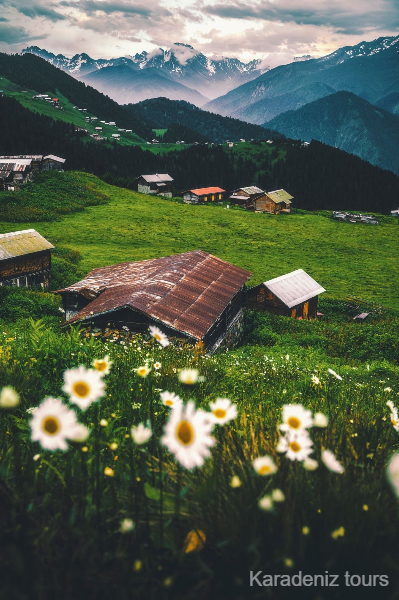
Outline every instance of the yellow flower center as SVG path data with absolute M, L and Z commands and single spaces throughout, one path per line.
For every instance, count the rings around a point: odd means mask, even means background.
M 157 341 L 161 341 L 162 338 L 161 337 L 157 332 L 155 335 L 156 336 L 154 336 Z
M 214 410 L 213 413 L 215 416 L 216 417 L 222 419 L 226 417 L 226 410 L 222 409 L 219 408 L 219 409 Z
M 288 420 L 287 422 L 290 427 L 294 429 L 298 429 L 299 428 L 301 424 L 300 420 L 296 417 L 295 416 L 291 416 Z
M 298 452 L 302 449 L 301 448 L 300 444 L 294 441 L 292 443 L 291 441 L 289 445 L 290 449 L 294 452 Z
M 74 394 L 82 398 L 84 398 L 88 396 L 90 392 L 90 388 L 88 384 L 87 383 L 83 381 L 78 381 L 80 382 L 76 382 L 73 386 L 73 390 Z
M 264 466 L 260 467 L 259 471 L 258 471 L 260 475 L 265 475 L 271 472 L 271 469 L 269 465 L 262 465 Z
M 147 369 L 144 367 L 142 367 L 138 369 L 138 372 L 137 370 L 139 376 L 145 376 L 147 373 Z
M 188 446 L 194 441 L 194 430 L 190 422 L 186 421 L 181 421 L 178 426 L 176 432 L 176 436 L 183 445 Z
M 45 418 L 43 422 L 42 427 L 45 433 L 49 435 L 56 435 L 59 431 L 61 427 L 59 422 L 57 418 L 50 416 Z
M 97 360 L 95 364 L 95 366 L 96 370 L 100 371 L 104 371 L 106 369 L 107 365 L 106 361 L 102 360 Z
M 166 400 L 165 403 L 165 405 L 169 406 L 173 406 L 173 401 L 171 400 Z
M 392 424 L 394 425 L 398 424 L 397 423 L 395 419 L 392 419 Z

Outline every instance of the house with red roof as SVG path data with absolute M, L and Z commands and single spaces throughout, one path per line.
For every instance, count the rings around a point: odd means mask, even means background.
M 209 187 L 205 188 L 200 188 L 187 190 L 182 193 L 184 202 L 194 204 L 201 204 L 207 202 L 222 202 L 224 198 L 226 191 L 218 187 Z

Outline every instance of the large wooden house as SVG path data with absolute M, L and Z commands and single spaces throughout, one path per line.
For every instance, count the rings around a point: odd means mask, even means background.
M 0 156 L 0 191 L 14 190 L 19 188 L 33 178 L 35 174 L 42 171 L 51 169 L 60 170 L 64 168 L 65 159 L 52 155 L 45 156 L 41 155 L 7 155 L 5 156 Z
M 291 202 L 294 198 L 289 193 L 282 189 L 274 191 L 265 193 L 265 198 L 259 202 L 259 210 L 263 212 L 267 212 L 276 214 L 283 213 L 290 213 L 291 206 Z
M 202 204 L 208 202 L 222 202 L 224 198 L 226 191 L 218 187 L 209 187 L 207 188 L 200 188 L 187 190 L 183 192 L 182 191 L 184 203 L 198 204 Z
M 317 317 L 317 313 L 318 295 L 326 290 L 301 268 L 292 272 L 270 280 L 247 290 L 247 308 L 270 312 L 275 314 L 305 319 L 312 319 Z
M 80 323 L 104 329 L 108 326 L 118 329 L 127 328 L 130 332 L 146 333 L 150 324 L 157 325 L 169 336 L 185 339 L 194 343 L 201 341 L 210 353 L 222 346 L 231 346 L 241 337 L 243 330 L 243 309 L 245 301 L 245 284 L 252 274 L 201 250 L 197 250 L 181 254 L 148 260 L 124 263 L 93 270 L 82 280 L 56 293 L 61 295 L 68 325 Z
M 166 174 L 151 174 L 149 175 L 142 175 L 136 179 L 138 186 L 138 192 L 153 195 L 158 195 L 166 197 L 172 197 L 172 185 L 173 179 L 170 175 Z
M 259 211 L 263 205 L 264 201 L 266 198 L 265 192 L 256 186 L 248 186 L 233 191 L 229 198 L 232 204 L 235 204 L 243 207 L 249 210 Z
M 49 282 L 51 273 L 51 250 L 54 246 L 33 229 L 0 234 L 0 285 L 5 285 L 25 287 L 32 286 L 38 286 L 46 288 Z

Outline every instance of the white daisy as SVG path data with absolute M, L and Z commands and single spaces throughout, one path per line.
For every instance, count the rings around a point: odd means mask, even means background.
M 154 326 L 150 326 L 149 328 L 151 336 L 155 338 L 159 343 L 160 345 L 164 347 L 168 346 L 170 342 L 168 338 L 158 327 Z
M 180 397 L 174 393 L 172 392 L 164 391 L 160 393 L 161 400 L 164 405 L 169 407 L 172 408 L 179 404 L 181 405 L 182 401 Z
M 70 402 L 76 404 L 84 411 L 89 407 L 92 402 L 98 401 L 100 397 L 104 395 L 105 385 L 99 372 L 93 369 L 87 369 L 84 366 L 64 371 L 64 379 L 65 383 L 62 390 L 70 396 Z
M 320 380 L 316 375 L 312 375 L 312 378 L 311 379 L 314 385 L 320 385 Z
M 138 445 L 142 445 L 148 441 L 152 434 L 151 428 L 150 427 L 146 427 L 141 423 L 137 426 L 133 426 L 131 430 L 131 434 L 134 442 Z
M 101 375 L 108 375 L 110 371 L 110 369 L 114 361 L 110 361 L 109 356 L 108 354 L 101 359 L 97 359 L 93 360 L 92 364 L 95 370 L 101 373 Z
M 210 421 L 208 414 L 200 410 L 195 411 L 195 406 L 193 401 L 189 401 L 186 406 L 179 404 L 172 409 L 169 420 L 165 427 L 165 434 L 161 441 L 183 466 L 188 469 L 202 466 L 205 458 L 210 456 L 209 448 L 215 444 L 215 439 L 210 435 L 213 425 Z
M 31 437 L 33 441 L 39 441 L 42 447 L 49 450 L 59 449 L 64 450 L 69 449 L 65 439 L 73 439 L 76 433 L 78 424 L 75 412 L 64 405 L 61 400 L 51 397 L 47 397 L 37 408 L 30 423 L 32 433 Z
M 161 369 L 161 365 L 162 366 L 160 362 L 155 362 L 154 365 L 154 369 L 157 370 Z
M 342 380 L 342 377 L 333 370 L 329 368 L 328 371 L 331 374 L 339 380 Z
M 273 508 L 273 501 L 271 497 L 267 495 L 268 496 L 265 496 L 258 501 L 258 506 L 263 510 L 267 511 L 271 511 Z
M 328 469 L 333 472 L 340 473 L 340 474 L 344 472 L 344 468 L 343 467 L 336 459 L 334 455 L 331 451 L 327 450 L 323 450 L 321 455 L 322 459 L 323 462 Z
M 6 386 L 1 390 L 0 397 L 0 408 L 12 408 L 16 407 L 19 403 L 20 399 L 18 394 L 12 387 Z
M 318 462 L 315 460 L 309 457 L 303 461 L 303 465 L 305 469 L 309 471 L 313 471 L 317 469 L 318 467 Z
M 217 398 L 215 402 L 210 402 L 211 414 L 211 420 L 219 425 L 223 425 L 229 421 L 236 418 L 237 414 L 237 409 L 235 404 L 231 404 L 230 400 L 226 398 Z
M 291 460 L 297 460 L 302 461 L 308 458 L 308 457 L 312 452 L 312 447 L 313 443 L 306 431 L 295 432 L 291 430 L 287 432 L 286 436 L 280 438 L 277 448 L 277 452 L 286 453 L 287 458 Z
M 298 404 L 291 404 L 289 405 L 284 405 L 283 408 L 282 419 L 283 417 L 283 424 L 279 426 L 280 430 L 285 432 L 288 431 L 302 431 L 313 425 L 312 415 L 310 410 L 306 410 L 302 405 Z
M 399 499 L 399 453 L 395 453 L 390 460 L 387 467 L 387 477 L 392 487 L 395 494 Z
M 275 464 L 273 460 L 270 456 L 266 456 L 262 457 L 259 457 L 253 460 L 253 466 L 257 473 L 262 476 L 266 476 L 274 474 L 277 470 L 277 466 Z
M 281 489 L 274 489 L 272 492 L 272 498 L 274 502 L 284 502 L 285 500 L 285 496 Z
M 192 385 L 196 383 L 197 382 L 199 373 L 197 369 L 184 369 L 180 371 L 179 376 L 179 380 L 183 383 L 187 384 L 188 385 Z
M 327 427 L 328 423 L 328 418 L 322 413 L 316 413 L 314 416 L 314 426 L 321 428 L 323 428 Z
M 149 365 L 143 365 L 145 366 L 141 366 L 135 369 L 136 372 L 139 376 L 144 378 L 147 377 L 151 370 L 148 366 Z

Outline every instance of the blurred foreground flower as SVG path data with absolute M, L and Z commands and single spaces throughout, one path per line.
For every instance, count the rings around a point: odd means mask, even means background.
M 329 367 L 328 372 L 331 374 L 339 380 L 342 380 L 342 377 L 333 370 L 330 368 Z
M 345 531 L 344 527 L 341 527 L 335 530 L 331 533 L 331 537 L 334 539 L 336 539 L 345 535 Z
M 204 532 L 200 530 L 191 530 L 187 535 L 184 542 L 184 551 L 187 555 L 187 553 L 198 552 L 202 550 L 204 546 L 206 540 L 206 536 Z
M 271 456 L 265 456 L 263 457 L 259 457 L 253 460 L 253 466 L 257 473 L 262 476 L 272 475 L 278 470 Z
M 321 428 L 323 428 L 327 427 L 328 423 L 328 418 L 322 413 L 316 413 L 314 416 L 314 426 Z
M 150 326 L 149 329 L 151 336 L 158 341 L 160 345 L 164 347 L 168 346 L 170 342 L 169 341 L 168 337 L 156 326 Z
M 75 442 L 81 443 L 85 442 L 88 437 L 90 432 L 88 428 L 82 424 L 78 423 L 75 429 L 75 431 L 74 435 L 70 439 Z
M 340 473 L 340 474 L 344 472 L 344 468 L 337 460 L 332 452 L 328 450 L 324 450 L 323 452 L 322 450 L 322 460 L 325 465 L 329 470 L 333 472 Z
M 274 502 L 284 502 L 285 500 L 285 496 L 283 492 L 279 489 L 274 489 L 271 495 Z
M 303 465 L 306 470 L 311 471 L 316 470 L 318 467 L 318 462 L 315 460 L 309 457 L 304 460 Z
M 136 372 L 139 376 L 144 378 L 147 377 L 151 370 L 147 365 L 143 365 L 145 366 L 141 366 L 135 369 Z
M 152 434 L 151 428 L 147 427 L 146 427 L 141 423 L 137 426 L 133 426 L 131 430 L 131 434 L 134 442 L 138 445 L 142 445 L 148 441 Z
M 263 509 L 261 510 L 269 511 L 273 509 L 273 501 L 271 497 L 267 495 L 260 499 L 258 503 L 259 508 Z
M 179 376 L 179 380 L 183 383 L 187 385 L 193 385 L 198 381 L 198 377 L 199 373 L 197 369 L 184 369 L 180 371 Z
M 0 408 L 13 408 L 19 404 L 20 400 L 18 393 L 11 387 L 7 386 L 1 390 L 0 397 Z
M 210 402 L 211 414 L 211 420 L 219 425 L 223 425 L 229 421 L 236 418 L 237 414 L 237 409 L 235 404 L 231 404 L 230 400 L 226 398 L 217 398 L 214 403 Z
M 234 475 L 231 480 L 230 485 L 233 488 L 237 488 L 241 486 L 242 484 L 242 483 L 240 479 L 237 475 Z
M 65 383 L 62 390 L 70 396 L 70 402 L 76 404 L 84 411 L 94 402 L 99 400 L 100 397 L 104 395 L 105 385 L 99 372 L 93 369 L 87 369 L 84 366 L 64 371 L 64 379 Z
M 33 441 L 39 441 L 42 447 L 49 450 L 67 450 L 68 446 L 65 439 L 73 439 L 76 433 L 78 424 L 75 412 L 64 405 L 61 400 L 51 397 L 47 397 L 39 406 L 30 422 Z
M 310 410 L 306 410 L 302 405 L 298 404 L 292 404 L 288 405 L 284 405 L 283 408 L 283 415 L 282 413 L 283 423 L 279 427 L 281 431 L 297 431 L 304 430 L 313 425 L 312 415 Z
M 387 476 L 388 480 L 391 485 L 396 496 L 399 498 L 399 453 L 395 453 L 390 460 L 387 467 Z
M 186 406 L 178 405 L 172 409 L 169 420 L 165 427 L 165 434 L 161 441 L 183 466 L 188 469 L 202 466 L 205 458 L 210 456 L 209 448 L 215 444 L 215 439 L 210 435 L 213 425 L 209 420 L 208 414 L 201 410 L 195 410 L 195 406 L 193 401 L 189 401 Z
M 172 392 L 164 391 L 160 393 L 161 400 L 164 405 L 169 407 L 171 408 L 182 404 L 182 401 L 180 397 L 174 393 Z
M 113 477 L 114 475 L 114 471 L 113 469 L 109 467 L 105 467 L 104 471 L 104 475 L 108 476 L 109 477 Z
M 95 370 L 99 372 L 103 375 L 108 375 L 110 371 L 110 369 L 113 363 L 109 358 L 109 355 L 106 355 L 104 358 L 100 359 L 95 359 L 92 364 Z
M 120 524 L 120 532 L 126 534 L 124 533 L 128 533 L 134 529 L 135 525 L 134 521 L 133 520 L 129 518 L 126 518 L 122 520 Z

